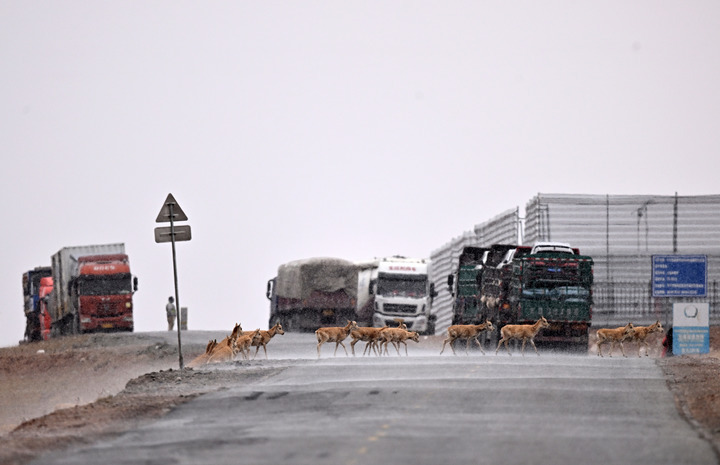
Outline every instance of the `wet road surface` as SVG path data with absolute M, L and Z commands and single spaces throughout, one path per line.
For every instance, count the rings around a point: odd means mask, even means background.
M 36 464 L 286 464 L 521 464 L 641 464 L 718 463 L 711 447 L 679 416 L 660 369 L 650 359 L 542 354 L 514 355 L 472 352 L 470 356 L 450 356 L 412 344 L 409 348 L 410 357 L 346 357 L 341 347 L 337 357 L 332 357 L 333 346 L 323 346 L 323 357 L 318 361 L 313 335 L 288 334 L 271 343 L 271 359 L 253 361 L 254 367 L 265 365 L 281 369 L 259 382 L 205 395 L 184 405 L 158 421 L 109 441 L 38 460 Z M 225 366 L 220 369 L 245 369 L 237 366 Z

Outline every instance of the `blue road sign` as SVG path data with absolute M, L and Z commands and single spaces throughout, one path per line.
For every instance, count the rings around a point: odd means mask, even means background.
M 706 296 L 707 282 L 707 255 L 652 255 L 652 289 L 653 297 L 699 297 Z

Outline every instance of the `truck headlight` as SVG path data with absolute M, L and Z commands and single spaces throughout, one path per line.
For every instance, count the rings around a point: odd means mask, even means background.
M 125 304 L 126 308 L 132 308 L 132 302 L 126 302 Z

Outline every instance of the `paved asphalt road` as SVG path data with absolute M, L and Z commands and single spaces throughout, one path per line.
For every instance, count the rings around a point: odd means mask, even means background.
M 334 465 L 371 464 L 556 464 L 718 464 L 711 446 L 699 437 L 677 412 L 661 372 L 652 359 L 563 355 L 527 353 L 525 357 L 494 352 L 438 356 L 439 350 L 423 343 L 409 346 L 410 357 L 345 357 L 341 347 L 338 357 L 332 357 L 332 347 L 323 346 L 323 358 L 317 360 L 313 335 L 286 334 L 271 343 L 270 360 L 256 360 L 253 366 L 269 366 L 280 369 L 260 382 L 206 395 L 184 405 L 158 421 L 115 439 L 39 460 L 37 464 L 330 464 Z M 228 364 L 220 369 L 246 369 Z

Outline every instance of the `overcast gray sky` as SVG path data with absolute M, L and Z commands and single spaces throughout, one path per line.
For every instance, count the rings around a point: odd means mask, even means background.
M 333 256 L 354 260 L 392 254 L 425 257 L 454 237 L 505 210 L 524 205 L 536 193 L 700 195 L 718 193 L 720 130 L 720 3 L 716 1 L 342 1 L 0 1 L 0 146 L 2 150 L 1 191 L 0 346 L 15 345 L 23 336 L 21 273 L 50 261 L 50 256 L 64 246 L 124 242 L 141 287 L 134 300 L 137 331 L 164 329 L 164 305 L 173 288 L 170 245 L 153 242 L 154 221 L 168 193 L 172 193 L 189 217 L 194 239 L 177 247 L 181 305 L 190 307 L 190 329 L 229 329 L 238 321 L 247 329 L 267 326 L 269 304 L 263 292 L 280 263 L 315 256 Z

